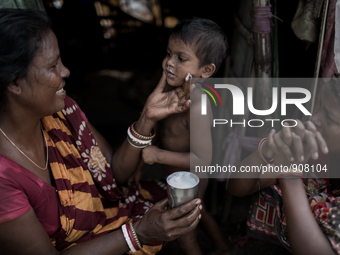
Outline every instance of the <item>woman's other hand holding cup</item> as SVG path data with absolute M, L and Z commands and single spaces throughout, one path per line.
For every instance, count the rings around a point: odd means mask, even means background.
M 135 229 L 139 239 L 142 244 L 147 244 L 153 241 L 171 241 L 176 239 L 182 235 L 187 233 L 194 229 L 198 224 L 201 217 L 200 211 L 202 210 L 201 199 L 195 199 L 187 203 L 173 209 L 168 210 L 168 199 L 165 199 L 153 205 L 150 209 L 143 217 L 142 219 L 134 223 Z

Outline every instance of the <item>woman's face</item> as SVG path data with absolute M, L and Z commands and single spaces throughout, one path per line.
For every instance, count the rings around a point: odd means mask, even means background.
M 28 69 L 28 76 L 18 81 L 22 83 L 22 103 L 41 117 L 49 115 L 61 110 L 65 107 L 64 100 L 66 96 L 66 91 L 63 89 L 65 85 L 64 78 L 67 78 L 70 74 L 69 70 L 62 64 L 58 44 L 57 39 L 52 31 L 46 33 L 45 37 L 43 39 L 41 46 L 37 51 Z
M 320 103 L 316 105 L 316 109 L 313 115 L 311 120 L 316 126 L 318 130 L 324 138 L 327 144 L 328 148 L 331 153 L 336 153 L 336 154 L 340 153 L 340 104 L 334 97 L 331 92 L 329 88 L 325 88 L 325 92 L 321 94 Z

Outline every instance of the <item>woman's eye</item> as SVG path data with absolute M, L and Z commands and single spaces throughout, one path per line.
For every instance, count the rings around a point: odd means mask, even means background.
M 53 69 L 57 67 L 58 66 L 58 62 L 54 63 L 51 67 L 51 69 Z
M 178 58 L 182 63 L 184 60 L 180 55 Z
M 170 57 L 171 57 L 171 52 L 170 54 L 168 51 L 166 55 Z

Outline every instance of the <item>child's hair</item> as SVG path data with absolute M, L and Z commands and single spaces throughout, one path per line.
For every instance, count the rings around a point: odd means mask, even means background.
M 215 73 L 217 72 L 226 56 L 228 48 L 227 38 L 223 30 L 216 23 L 211 20 L 203 18 L 195 17 L 191 17 L 193 18 L 188 18 L 181 21 L 174 27 L 170 33 L 170 38 L 176 39 L 180 39 L 184 44 L 196 47 L 195 52 L 197 57 L 200 61 L 200 67 L 209 64 L 214 63 L 216 67 Z

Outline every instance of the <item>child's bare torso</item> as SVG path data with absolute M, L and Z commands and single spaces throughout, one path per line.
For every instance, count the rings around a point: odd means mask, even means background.
M 190 112 L 188 111 L 184 113 L 175 114 L 168 117 L 159 122 L 158 128 L 158 132 L 159 146 L 162 149 L 171 151 L 176 152 L 185 152 L 190 153 L 190 130 L 189 130 Z M 163 165 L 164 169 L 169 173 L 180 171 L 189 171 L 189 169 L 176 167 L 167 165 Z

